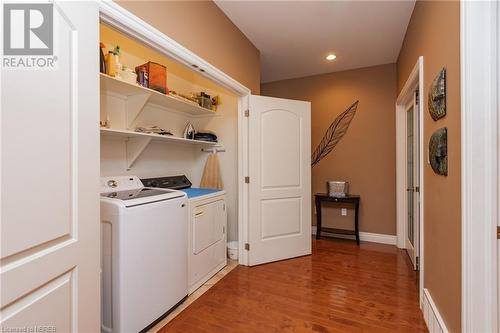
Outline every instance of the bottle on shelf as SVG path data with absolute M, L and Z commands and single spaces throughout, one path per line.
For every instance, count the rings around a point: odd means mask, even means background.
M 104 53 L 105 45 L 101 41 L 99 49 L 100 57 L 100 72 L 103 73 L 107 73 L 106 68 L 106 62 Z
M 116 77 L 116 65 L 115 54 L 113 51 L 109 51 L 106 57 L 106 74 L 107 74 L 114 77 L 115 75 Z

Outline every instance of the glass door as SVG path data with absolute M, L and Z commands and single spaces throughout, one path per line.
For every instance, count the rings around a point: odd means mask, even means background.
M 406 243 L 406 249 L 415 269 L 418 270 L 418 253 L 419 231 L 419 153 L 418 141 L 419 135 L 418 107 L 417 103 L 418 95 L 416 91 L 413 101 L 407 106 L 406 119 Z

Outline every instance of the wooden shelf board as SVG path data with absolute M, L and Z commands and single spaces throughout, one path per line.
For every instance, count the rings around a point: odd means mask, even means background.
M 151 103 L 163 106 L 169 109 L 194 115 L 216 115 L 214 111 L 195 105 L 189 103 L 161 93 L 151 89 L 147 88 L 118 79 L 102 73 L 100 73 L 100 87 L 102 91 L 110 91 L 120 95 L 131 96 L 145 94 L 149 94 L 148 103 Z
M 100 129 L 102 136 L 111 136 L 127 138 L 150 138 L 154 141 L 159 141 L 180 143 L 187 144 L 209 146 L 214 146 L 219 143 L 187 139 L 173 136 L 154 134 L 137 132 L 126 130 L 111 129 L 105 128 Z
M 323 227 L 321 228 L 321 232 L 325 232 L 334 234 L 351 235 L 356 235 L 355 230 L 350 230 L 333 228 Z

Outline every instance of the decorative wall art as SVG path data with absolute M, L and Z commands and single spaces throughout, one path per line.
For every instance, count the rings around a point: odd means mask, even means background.
M 311 158 L 311 165 L 314 166 L 319 163 L 322 159 L 328 155 L 342 138 L 346 133 L 353 118 L 356 112 L 359 101 L 356 101 L 346 110 L 339 115 L 335 119 L 328 128 L 324 136 L 321 141 L 317 147 L 314 151 Z
M 430 139 L 429 144 L 429 159 L 431 166 L 433 170 L 436 174 L 441 175 L 448 176 L 447 139 L 447 128 L 445 127 L 437 130 L 433 133 Z
M 442 68 L 440 72 L 434 80 L 429 90 L 428 102 L 428 106 L 429 112 L 433 120 L 436 121 L 446 115 L 446 69 Z

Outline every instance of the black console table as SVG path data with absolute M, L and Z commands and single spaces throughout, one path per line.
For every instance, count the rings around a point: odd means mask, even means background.
M 355 235 L 358 246 L 360 242 L 359 235 L 359 220 L 358 222 L 359 213 L 360 195 L 349 195 L 345 197 L 332 197 L 327 194 L 319 193 L 315 195 L 315 199 L 317 218 L 317 228 L 316 237 L 318 240 L 321 236 L 321 232 L 323 231 L 331 233 L 349 235 Z M 355 205 L 355 227 L 354 231 L 350 230 L 331 228 L 322 228 L 322 216 L 321 203 L 323 202 L 346 203 Z

